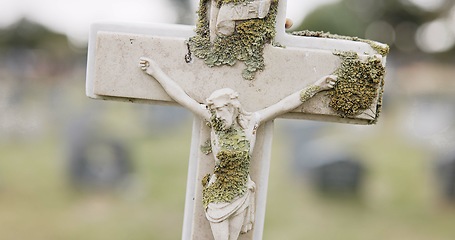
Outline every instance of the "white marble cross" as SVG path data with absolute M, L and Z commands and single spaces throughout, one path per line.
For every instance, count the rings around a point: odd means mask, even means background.
M 195 26 L 149 24 L 99 23 L 92 26 L 89 49 L 86 92 L 89 98 L 126 101 L 143 103 L 176 104 L 175 100 L 185 106 L 191 105 L 177 98 L 163 89 L 160 79 L 169 80 L 182 89 L 189 101 L 202 104 L 209 104 L 206 100 L 214 91 L 225 88 L 230 88 L 235 90 L 244 109 L 250 112 L 258 112 L 309 86 L 313 86 L 317 80 L 333 74 L 345 63 L 338 53 L 357 53 L 358 58 L 367 61 L 379 58 L 385 65 L 385 55 L 378 55 L 378 49 L 372 46 L 372 42 L 353 41 L 320 37 L 309 37 L 295 36 L 284 33 L 286 0 L 279 0 L 276 18 L 276 36 L 272 44 L 266 44 L 263 53 L 265 68 L 255 73 L 253 80 L 246 80 L 242 74 L 245 68 L 244 62 L 238 61 L 233 65 L 209 67 L 206 61 L 197 57 L 191 50 L 187 40 L 195 34 Z M 201 147 L 209 140 L 214 141 L 213 130 L 207 126 L 202 114 L 195 116 L 190 154 L 183 234 L 182 239 L 214 239 L 210 224 L 207 220 L 202 198 L 203 187 L 201 183 L 205 175 L 212 173 L 215 166 L 214 156 L 201 151 Z M 254 223 L 250 232 L 240 235 L 239 239 L 262 239 L 273 130 L 273 119 L 262 124 L 255 133 L 255 147 L 252 153 L 249 174 L 256 185 Z M 369 108 L 350 116 L 342 114 L 329 106 L 331 99 L 322 92 L 305 101 L 298 107 L 280 117 L 360 124 L 368 124 L 376 120 L 381 99 L 382 87 L 380 83 L 375 91 L 377 95 Z M 211 43 L 218 36 L 227 36 L 235 34 L 238 21 L 261 20 L 269 14 L 270 4 L 274 4 L 276 0 L 255 0 L 242 6 L 233 4 L 216 7 L 208 1 Z M 154 73 L 146 74 L 151 63 L 156 68 Z M 377 43 L 376 47 L 387 47 Z M 195 113 L 200 111 L 189 108 Z

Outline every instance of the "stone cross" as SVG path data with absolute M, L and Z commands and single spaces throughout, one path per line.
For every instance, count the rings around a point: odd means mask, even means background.
M 273 118 L 279 117 L 359 124 L 370 124 L 375 122 L 380 112 L 384 79 L 385 58 L 388 52 L 388 46 L 371 41 L 319 32 L 304 31 L 291 35 L 284 32 L 286 0 L 200 0 L 197 26 L 150 24 L 99 23 L 92 26 L 89 48 L 86 93 L 90 98 L 156 104 L 180 104 L 192 111 L 195 115 L 189 163 L 188 178 L 182 239 L 262 239 L 273 130 Z M 243 163 L 235 166 L 226 167 L 226 161 L 233 160 Z M 220 175 L 230 180 L 221 184 Z

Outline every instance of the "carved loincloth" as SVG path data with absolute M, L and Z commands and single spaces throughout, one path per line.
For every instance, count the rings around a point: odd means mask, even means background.
M 245 233 L 252 229 L 255 219 L 255 191 L 256 187 L 254 182 L 248 177 L 247 190 L 245 194 L 235 199 L 230 203 L 209 203 L 206 209 L 206 217 L 210 222 L 215 223 L 219 223 L 227 219 L 238 215 L 246 211 L 245 216 L 242 227 L 242 233 Z

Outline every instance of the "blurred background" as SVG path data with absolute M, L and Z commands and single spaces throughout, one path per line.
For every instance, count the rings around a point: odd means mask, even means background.
M 198 0 L 69 1 L 33 0 L 2 0 L 0 4 L 0 239 L 14 240 L 19 239 L 48 240 L 58 239 L 111 240 L 180 239 L 181 234 L 192 120 L 191 114 L 180 107 L 165 107 L 91 100 L 85 97 L 85 78 L 88 31 L 90 23 L 101 20 L 193 24 Z M 288 16 L 294 20 L 293 31 L 307 29 L 372 39 L 390 44 L 383 114 L 376 126 L 360 126 L 279 119 L 276 123 L 264 239 L 369 240 L 450 240 L 455 238 L 455 0 L 288 0 Z

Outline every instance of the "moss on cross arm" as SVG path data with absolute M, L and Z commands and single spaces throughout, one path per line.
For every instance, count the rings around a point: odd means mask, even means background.
M 361 60 L 356 52 L 348 51 L 346 52 L 336 52 L 335 55 L 339 56 L 342 60 L 341 66 L 337 69 L 335 73 L 338 77 L 337 83 L 333 90 L 329 91 L 328 95 L 330 96 L 331 100 L 329 105 L 343 117 L 350 117 L 365 113 L 365 110 L 371 109 L 371 111 L 374 115 L 371 123 L 375 123 L 381 111 L 385 72 L 385 68 L 382 63 L 381 59 L 375 56 L 368 56 L 366 61 Z M 376 109 L 372 109 L 374 104 L 377 99 Z
M 377 42 L 372 40 L 364 39 L 357 37 L 344 36 L 335 34 L 332 34 L 328 32 L 304 30 L 302 31 L 293 32 L 292 35 L 299 36 L 313 37 L 324 38 L 335 39 L 353 41 L 359 42 L 363 42 L 369 44 L 371 48 L 375 50 L 380 55 L 384 56 L 388 54 L 390 49 L 388 45 L 384 44 L 381 44 Z
M 329 91 L 329 95 L 331 99 L 330 106 L 343 117 L 351 117 L 359 115 L 363 113 L 367 114 L 365 110 L 371 110 L 373 120 L 371 122 L 372 124 L 376 122 L 381 112 L 382 104 L 382 98 L 384 85 L 385 69 L 382 63 L 382 59 L 375 56 L 367 56 L 366 61 L 362 61 L 357 53 L 352 51 L 346 51 L 333 53 L 343 59 L 341 64 L 334 74 L 338 76 L 337 84 L 333 90 Z M 390 49 L 388 45 L 365 39 L 328 33 L 329 32 L 303 30 L 305 31 L 292 32 L 293 35 L 298 36 L 325 38 L 344 40 L 367 43 L 378 54 L 383 57 L 387 55 Z M 376 107 L 373 105 L 377 99 Z
M 262 71 L 265 67 L 263 53 L 265 44 L 271 43 L 276 33 L 275 28 L 276 18 L 278 11 L 278 0 L 273 0 L 268 15 L 262 19 L 259 18 L 236 22 L 235 32 L 229 36 L 217 36 L 211 41 L 210 36 L 208 0 L 201 0 L 198 12 L 198 20 L 197 24 L 196 35 L 190 38 L 188 42 L 190 46 L 190 51 L 197 57 L 201 59 L 210 67 L 227 66 L 234 66 L 238 61 L 242 61 L 246 66 L 242 74 L 243 78 L 247 80 L 253 80 L 258 71 Z M 218 7 L 224 4 L 246 4 L 252 0 L 216 0 Z

